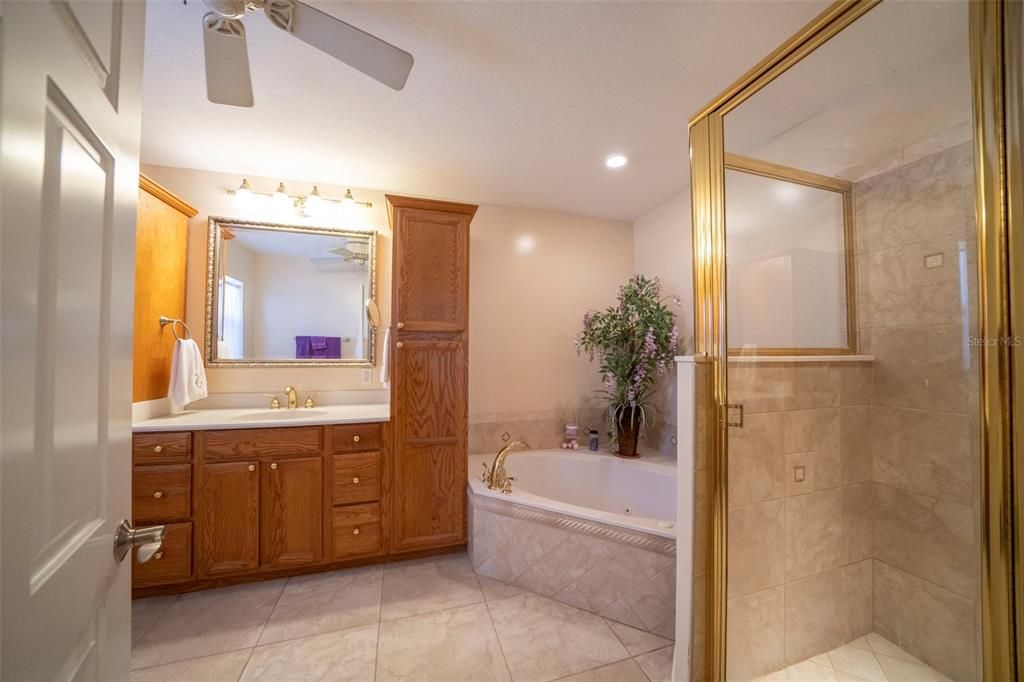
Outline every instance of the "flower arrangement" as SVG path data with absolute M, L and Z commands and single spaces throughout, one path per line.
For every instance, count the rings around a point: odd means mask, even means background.
M 619 456 L 636 457 L 637 442 L 649 422 L 656 379 L 669 371 L 673 359 L 679 349 L 679 336 L 674 314 L 665 303 L 670 301 L 680 308 L 681 302 L 678 297 L 662 297 L 660 279 L 636 275 L 618 290 L 618 305 L 601 312 L 589 311 L 584 317 L 582 330 L 576 339 L 577 353 L 587 353 L 590 360 L 599 359 L 604 388 L 596 392 L 598 396 L 608 401 L 608 416 L 619 447 Z

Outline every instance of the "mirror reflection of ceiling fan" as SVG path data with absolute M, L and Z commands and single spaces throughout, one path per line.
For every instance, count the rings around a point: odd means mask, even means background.
M 403 90 L 414 61 L 412 55 L 368 33 L 297 0 L 202 0 L 211 11 L 203 17 L 204 47 L 208 99 L 215 103 L 246 107 L 254 105 L 245 30 L 241 20 L 247 11 L 263 11 L 272 24 L 395 90 Z
M 346 262 L 361 264 L 367 263 L 369 259 L 369 245 L 367 241 L 349 240 L 342 246 L 330 249 L 330 252 L 338 255 Z

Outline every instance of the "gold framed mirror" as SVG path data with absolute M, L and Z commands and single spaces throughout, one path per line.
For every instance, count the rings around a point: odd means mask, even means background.
M 376 308 L 376 232 L 367 230 L 348 230 L 210 217 L 209 221 L 206 288 L 205 331 L 205 359 L 208 367 L 333 367 L 372 367 L 375 363 L 376 328 L 379 324 L 379 311 L 375 320 L 370 311 Z

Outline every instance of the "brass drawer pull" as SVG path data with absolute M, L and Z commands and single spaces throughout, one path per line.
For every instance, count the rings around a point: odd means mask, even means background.
M 278 468 L 278 463 L 275 462 L 270 464 L 270 468 L 273 470 L 279 469 Z
M 357 477 L 353 477 L 352 482 L 354 484 L 358 484 L 360 481 L 361 480 Z
M 249 466 L 248 464 L 248 471 L 252 472 L 255 471 L 256 467 L 254 464 L 250 464 Z
M 163 556 L 163 552 L 158 551 L 153 555 L 153 559 L 158 560 L 162 559 Z
M 353 436 L 353 442 L 357 442 L 356 443 L 360 442 L 361 439 L 359 435 L 358 434 Z
M 402 341 L 398 341 L 396 344 L 396 348 L 402 348 L 404 344 L 403 343 Z
M 360 533 L 360 529 L 358 528 L 354 528 L 353 531 L 353 535 L 359 535 Z
M 404 327 L 404 323 L 402 322 L 398 322 L 397 325 L 396 325 L 398 329 L 403 329 Z
M 155 491 L 153 495 L 154 498 L 160 500 L 164 495 L 163 491 Z
M 161 445 L 156 445 L 153 449 L 154 452 L 158 454 L 162 452 L 163 450 L 163 446 Z

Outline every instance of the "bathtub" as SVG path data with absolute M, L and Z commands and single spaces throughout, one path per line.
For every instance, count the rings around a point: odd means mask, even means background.
M 494 454 L 470 456 L 468 494 L 470 558 L 478 574 L 526 589 L 664 637 L 673 638 L 675 605 L 676 469 L 673 462 L 654 459 L 625 460 L 603 452 L 551 450 L 513 451 L 504 462 L 508 475 L 515 477 L 510 495 L 487 489 L 481 478 L 485 466 L 493 461 Z

